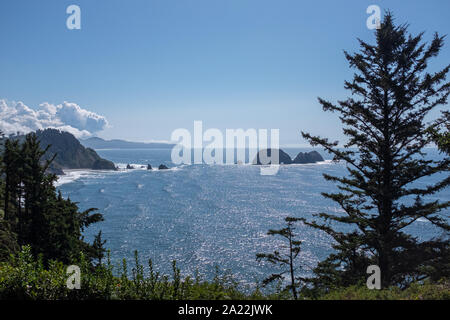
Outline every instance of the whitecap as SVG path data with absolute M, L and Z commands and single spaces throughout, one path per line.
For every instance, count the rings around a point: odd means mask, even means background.
M 115 164 L 118 169 L 122 171 L 142 170 L 147 170 L 147 164 L 129 163 L 119 163 Z M 128 164 L 129 165 L 133 168 L 131 169 L 127 169 Z
M 65 184 L 70 183 L 77 180 L 87 173 L 87 171 L 77 170 L 64 170 L 64 175 L 58 176 L 58 178 L 56 182 L 54 183 L 55 187 L 61 186 L 61 185 Z
M 118 172 L 120 171 L 106 170 L 101 170 L 81 169 L 65 169 L 64 171 L 63 169 L 64 175 L 57 176 L 57 179 L 54 184 L 55 187 L 58 187 L 64 184 L 70 183 L 75 181 L 81 178 L 88 177 L 96 178 L 100 178 L 107 174 L 119 173 Z M 101 189 L 100 192 L 102 192 Z

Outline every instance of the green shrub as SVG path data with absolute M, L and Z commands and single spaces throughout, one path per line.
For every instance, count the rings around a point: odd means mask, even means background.
M 236 300 L 253 299 L 292 299 L 290 292 L 283 289 L 281 284 L 274 284 L 270 293 L 262 293 L 256 285 L 256 289 L 242 288 L 229 272 L 221 272 L 217 267 L 214 279 L 210 281 L 203 280 L 197 273 L 192 277 L 183 277 L 174 260 L 172 263 L 172 275 L 168 276 L 155 271 L 152 261 L 148 260 L 148 271 L 145 273 L 144 267 L 140 262 L 136 251 L 134 265 L 129 271 L 127 261 L 124 259 L 116 275 L 110 261 L 110 256 L 108 251 L 106 264 L 93 266 L 82 253 L 75 264 L 80 267 L 81 275 L 81 289 L 68 290 L 66 282 L 69 276 L 66 272 L 68 266 L 56 261 L 50 261 L 46 268 L 41 259 L 34 259 L 30 246 L 23 246 L 21 251 L 15 255 L 11 255 L 10 261 L 0 263 L 0 299 L 43 300 L 60 300 L 75 299 L 79 300 L 94 299 L 134 299 L 169 300 L 184 299 L 189 300 L 218 299 L 223 300 L 232 299 Z M 335 290 L 325 295 L 319 297 L 319 299 L 347 300 L 386 299 L 409 299 L 413 300 L 430 299 L 450 299 L 450 281 L 442 280 L 437 283 L 426 282 L 414 284 L 404 291 L 394 287 L 382 290 L 370 290 L 363 286 L 354 286 Z
M 193 278 L 189 276 L 182 278 L 181 273 L 174 260 L 172 264 L 172 276 L 164 275 L 154 271 L 152 260 L 148 262 L 148 275 L 144 271 L 144 267 L 140 262 L 136 251 L 134 265 L 129 276 L 127 261 L 124 259 L 118 275 L 114 275 L 114 269 L 110 262 L 109 251 L 106 264 L 94 267 L 82 253 L 76 264 L 80 267 L 81 275 L 81 289 L 68 289 L 66 283 L 69 276 L 66 272 L 66 266 L 59 262 L 51 261 L 46 269 L 41 259 L 34 259 L 30 246 L 23 246 L 21 251 L 16 255 L 12 255 L 9 262 L 0 263 L 0 299 L 37 299 L 41 300 L 68 299 L 146 299 L 159 300 L 192 299 L 262 299 L 266 297 L 257 290 L 248 294 L 238 288 L 238 284 L 229 273 L 222 273 L 217 269 L 215 278 L 212 282 L 204 281 L 197 275 Z
M 365 286 L 353 286 L 346 288 L 335 290 L 319 298 L 321 299 L 328 300 L 446 300 L 450 299 L 450 281 L 447 279 L 443 279 L 436 283 L 433 283 L 429 281 L 425 281 L 422 283 L 414 283 L 406 289 L 402 290 L 397 287 L 392 287 L 380 290 L 370 290 Z

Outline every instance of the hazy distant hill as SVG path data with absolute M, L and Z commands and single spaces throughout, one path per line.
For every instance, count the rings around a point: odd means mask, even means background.
M 84 140 L 79 140 L 85 147 L 96 149 L 137 149 L 160 148 L 169 149 L 173 148 L 174 144 L 162 143 L 153 143 L 133 142 L 122 140 L 117 139 L 111 140 L 105 140 L 101 138 L 96 137 L 92 137 Z
M 41 147 L 44 148 L 51 145 L 46 155 L 46 158 L 50 158 L 55 154 L 57 154 L 50 171 L 57 174 L 63 174 L 62 169 L 83 169 L 106 170 L 116 170 L 114 163 L 108 160 L 101 158 L 92 148 L 86 148 L 70 133 L 54 129 L 37 130 L 36 134 L 41 143 Z

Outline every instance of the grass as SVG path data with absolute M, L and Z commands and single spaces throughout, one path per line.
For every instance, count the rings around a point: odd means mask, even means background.
M 56 261 L 52 261 L 45 267 L 41 259 L 34 260 L 30 246 L 24 246 L 18 254 L 11 257 L 10 261 L 0 263 L 0 299 L 43 300 L 95 299 L 116 300 L 139 300 L 143 299 L 158 300 L 226 300 L 231 299 L 235 300 L 292 299 L 289 292 L 274 288 L 272 293 L 262 293 L 258 286 L 250 292 L 243 290 L 230 274 L 222 273 L 217 269 L 216 275 L 212 281 L 203 280 L 200 276 L 186 277 L 182 278 L 175 262 L 172 263 L 172 274 L 168 276 L 154 271 L 152 261 L 148 261 L 148 272 L 144 272 L 144 267 L 140 262 L 136 251 L 134 264 L 131 270 L 124 259 L 120 268 L 113 268 L 108 257 L 106 264 L 94 268 L 82 255 L 78 260 L 77 264 L 80 268 L 81 274 L 81 289 L 68 289 L 66 283 L 69 276 L 66 272 L 67 267 Z M 447 279 L 436 283 L 426 282 L 412 284 L 406 291 L 394 287 L 382 290 L 370 290 L 363 286 L 354 286 L 333 291 L 318 298 L 322 300 L 405 300 L 450 299 L 450 283 Z

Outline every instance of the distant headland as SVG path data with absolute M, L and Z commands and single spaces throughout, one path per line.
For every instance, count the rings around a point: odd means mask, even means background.
M 107 140 L 97 137 L 92 137 L 80 141 L 82 145 L 89 148 L 96 149 L 147 149 L 156 148 L 165 149 L 169 149 L 173 148 L 174 144 L 158 142 L 144 143 L 146 142 L 133 142 L 119 139 Z

